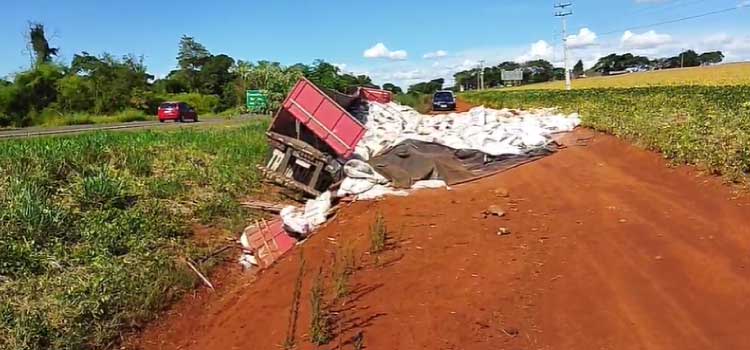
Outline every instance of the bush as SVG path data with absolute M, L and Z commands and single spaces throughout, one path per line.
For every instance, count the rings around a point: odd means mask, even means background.
M 409 106 L 421 113 L 429 113 L 431 110 L 431 95 L 422 94 L 416 93 L 409 93 L 405 94 L 400 94 L 395 96 L 395 101 L 403 105 Z
M 133 109 L 127 109 L 114 115 L 114 119 L 118 122 L 125 123 L 123 122 L 145 121 L 149 119 L 146 114 L 142 111 Z
M 154 117 L 147 116 L 144 112 L 133 109 L 128 109 L 111 116 L 98 116 L 87 113 L 62 114 L 54 108 L 47 108 L 41 113 L 35 115 L 32 124 L 50 127 L 77 125 L 120 123 L 139 121 L 144 121 L 152 119 Z
M 103 169 L 92 176 L 86 176 L 80 179 L 80 182 L 74 186 L 74 197 L 82 210 L 113 208 L 118 208 L 123 209 L 127 203 L 127 191 L 126 186 L 122 180 L 115 175 L 108 173 L 107 169 Z
M 87 113 L 78 113 L 67 115 L 60 115 L 49 109 L 47 109 L 34 117 L 33 124 L 38 125 L 52 127 L 75 125 L 87 125 L 96 123 L 95 117 Z
M 192 107 L 200 114 L 207 114 L 217 112 L 220 104 L 220 98 L 213 95 L 205 95 L 197 93 L 187 93 L 183 94 L 176 94 L 168 95 L 168 100 L 187 103 Z

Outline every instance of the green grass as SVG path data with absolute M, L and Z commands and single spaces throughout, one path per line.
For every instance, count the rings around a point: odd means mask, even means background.
M 35 122 L 36 125 L 48 127 L 75 125 L 102 124 L 123 123 L 128 122 L 141 121 L 156 120 L 156 116 L 150 116 L 139 110 L 129 109 L 110 116 L 98 116 L 85 113 L 77 113 L 70 115 L 61 115 L 48 113 Z
M 348 296 L 351 291 L 350 280 L 356 269 L 356 259 L 354 255 L 354 249 L 351 247 L 347 247 L 343 248 L 338 248 L 334 254 L 334 264 L 332 274 L 334 286 L 334 300 L 340 300 Z
M 577 112 L 582 115 L 583 125 L 631 140 L 647 148 L 661 152 L 667 158 L 676 162 L 696 165 L 714 174 L 724 174 L 730 181 L 747 182 L 750 171 L 750 85 L 738 86 L 692 86 L 592 89 L 574 90 L 570 92 L 555 90 L 503 91 L 490 91 L 461 94 L 461 98 L 472 104 L 481 104 L 495 108 L 515 108 L 558 107 L 567 112 Z
M 374 222 L 370 228 L 370 253 L 380 253 L 385 249 L 387 237 L 388 233 L 385 220 L 382 213 L 377 212 Z
M 185 291 L 197 285 L 195 276 L 180 263 L 180 257 L 199 258 L 210 248 L 192 244 L 190 224 L 194 222 L 227 224 L 246 214 L 234 199 L 258 190 L 260 179 L 253 166 L 262 160 L 266 149 L 264 133 L 268 120 L 264 119 L 238 127 L 202 130 L 189 129 L 170 132 L 94 133 L 70 137 L 33 139 L 2 142 L 0 149 L 0 330 L 0 349 L 96 349 L 113 347 L 122 332 L 141 326 Z
M 421 113 L 429 113 L 431 109 L 431 95 L 410 93 L 408 94 L 400 94 L 395 96 L 395 101 L 403 105 L 409 106 Z
M 310 342 L 318 346 L 326 344 L 331 341 L 333 337 L 331 327 L 331 315 L 328 309 L 325 299 L 326 290 L 323 272 L 321 268 L 313 281 L 310 293 L 311 321 L 309 330 Z

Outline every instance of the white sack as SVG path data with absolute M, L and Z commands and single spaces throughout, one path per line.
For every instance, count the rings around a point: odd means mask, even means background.
M 373 188 L 356 196 L 355 199 L 358 200 L 372 200 L 381 198 L 387 196 L 408 196 L 408 192 L 401 190 L 396 190 L 388 186 L 380 185 L 374 185 Z
M 480 107 L 473 108 L 469 112 L 434 115 L 423 115 L 411 108 L 393 103 L 385 104 L 370 102 L 366 118 L 366 133 L 356 148 L 355 152 L 361 159 L 368 160 L 383 150 L 410 139 L 441 144 L 456 149 L 475 149 L 494 156 L 510 154 L 515 155 L 523 154 L 545 146 L 551 142 L 552 133 L 571 131 L 581 123 L 578 114 L 563 116 L 553 109 L 541 109 L 530 111 L 512 111 L 507 109 L 497 110 Z M 386 195 L 406 195 L 406 191 L 398 191 L 388 186 L 388 180 L 379 174 L 366 162 L 359 160 L 352 160 L 343 167 L 347 177 L 342 184 L 337 194 L 341 196 L 354 195 L 356 199 L 363 200 L 380 198 Z M 433 188 L 446 187 L 442 184 L 428 182 L 415 184 L 417 188 Z
M 313 227 L 318 226 L 326 222 L 327 218 L 327 214 L 331 207 L 331 193 L 328 191 L 326 191 L 317 198 L 312 200 L 308 200 L 306 204 L 304 213 L 305 217 L 308 221 Z
M 301 235 L 304 237 L 313 230 L 309 222 L 305 217 L 303 209 L 292 206 L 287 206 L 280 211 L 280 216 L 286 228 L 291 231 Z
M 448 187 L 444 180 L 421 180 L 423 181 L 418 181 L 414 183 L 411 187 L 412 190 L 425 189 L 435 189 Z
M 338 197 L 344 197 L 350 195 L 359 194 L 368 191 L 373 188 L 377 184 L 373 182 L 366 179 L 362 179 L 346 177 L 342 182 L 337 193 Z
M 326 222 L 327 218 L 327 214 L 331 207 L 331 192 L 325 192 L 315 199 L 308 200 L 304 209 L 292 206 L 288 206 L 281 210 L 280 216 L 285 226 L 290 230 L 303 236 L 307 236 L 311 232 L 320 225 Z
M 344 174 L 349 178 L 363 179 L 368 180 L 374 183 L 384 184 L 388 182 L 388 180 L 380 174 L 375 171 L 370 164 L 360 160 L 353 159 L 348 162 L 344 165 Z

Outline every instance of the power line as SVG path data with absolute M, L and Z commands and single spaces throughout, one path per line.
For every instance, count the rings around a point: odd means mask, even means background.
M 600 36 L 609 35 L 626 31 L 630 30 L 634 30 L 658 26 L 669 24 L 700 18 L 729 12 L 741 9 L 741 8 L 750 7 L 750 3 L 742 3 L 742 4 L 728 8 L 717 10 L 695 15 L 664 21 L 648 24 L 631 27 L 617 30 L 610 31 L 603 33 L 599 34 Z
M 694 0 L 690 1 L 684 0 L 678 0 L 673 2 L 658 3 L 648 7 L 643 7 L 627 13 L 627 14 L 632 15 L 637 14 L 652 13 L 659 12 L 675 8 L 682 7 L 686 7 L 700 2 L 704 2 L 708 0 Z

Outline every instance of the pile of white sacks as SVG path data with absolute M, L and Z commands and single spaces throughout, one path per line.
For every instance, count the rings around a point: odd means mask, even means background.
M 467 112 L 436 115 L 423 115 L 411 108 L 393 103 L 386 104 L 370 103 L 366 121 L 367 132 L 356 148 L 355 159 L 349 161 L 344 167 L 345 178 L 336 195 L 341 196 L 351 195 L 357 200 L 370 200 L 389 195 L 408 196 L 408 191 L 398 190 L 391 187 L 388 180 L 376 172 L 365 162 L 381 151 L 409 139 L 437 143 L 456 149 L 475 149 L 494 156 L 506 154 L 522 154 L 548 145 L 552 140 L 552 134 L 571 131 L 581 123 L 578 114 L 563 115 L 552 109 L 543 109 L 528 111 L 497 110 L 478 107 Z M 327 213 L 331 206 L 331 193 L 327 192 L 316 199 L 309 201 L 304 208 L 289 207 L 282 211 L 281 217 L 288 228 L 302 235 L 307 235 L 319 225 L 325 222 Z M 430 180 L 416 182 L 412 189 L 445 187 L 445 182 Z

